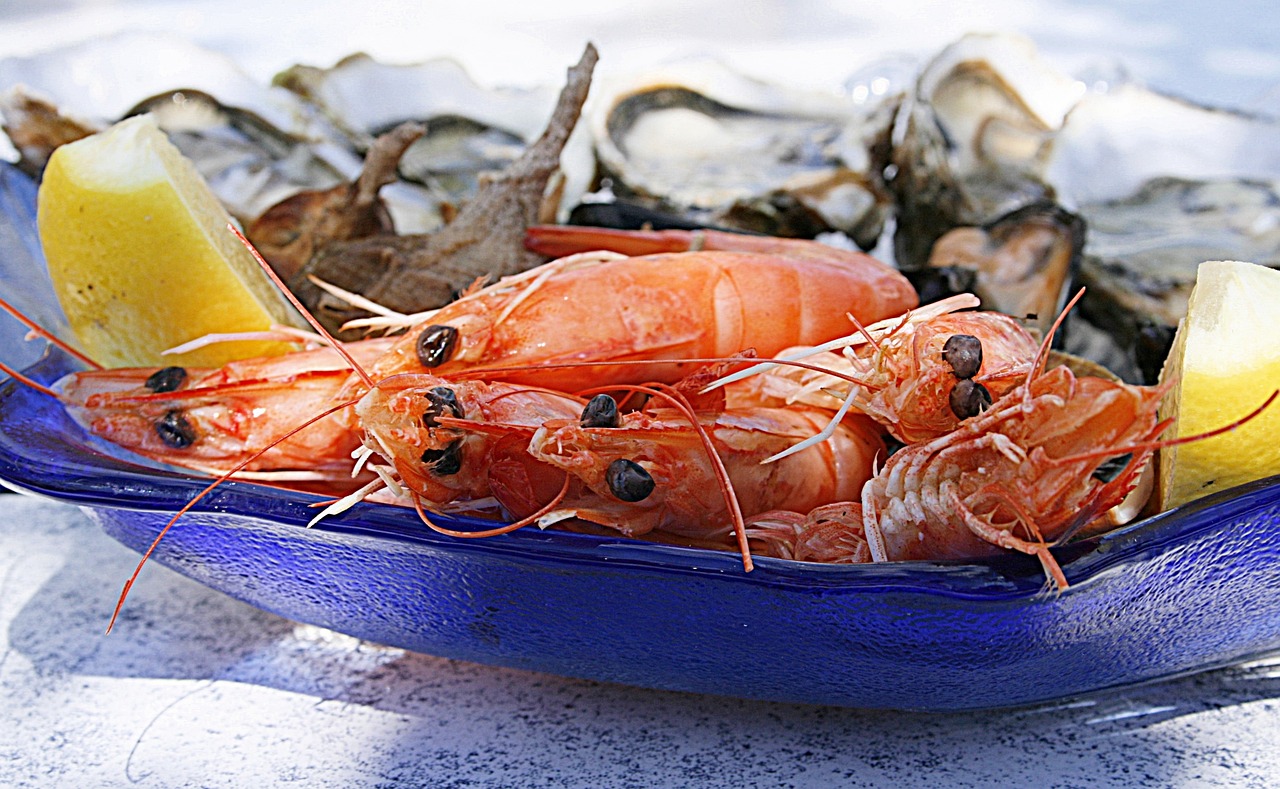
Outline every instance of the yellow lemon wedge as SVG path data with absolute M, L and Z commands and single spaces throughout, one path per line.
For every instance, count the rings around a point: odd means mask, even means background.
M 54 288 L 72 329 L 87 355 L 107 367 L 179 366 L 218 367 L 233 359 L 277 354 L 293 348 L 285 342 L 241 341 L 213 344 L 182 354 L 164 355 L 160 352 L 209 334 L 266 330 L 274 323 L 296 324 L 295 314 L 247 250 L 228 229 L 229 216 L 190 161 L 184 157 L 148 115 L 127 119 L 100 133 L 59 147 L 49 159 L 38 194 L 37 224 Z
M 1222 261 L 1201 263 L 1185 317 L 1178 329 L 1171 352 L 1162 371 L 1162 379 L 1175 381 L 1162 407 L 1162 415 L 1175 419 L 1166 437 L 1190 436 L 1220 428 L 1251 413 L 1280 387 L 1280 271 L 1251 263 Z M 1280 403 L 1274 403 L 1262 413 L 1229 433 L 1160 450 L 1161 508 L 1170 508 L 1219 490 L 1280 473 Z

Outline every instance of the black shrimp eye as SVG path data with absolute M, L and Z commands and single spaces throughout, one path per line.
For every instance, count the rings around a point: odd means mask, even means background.
M 426 368 L 434 368 L 448 361 L 454 352 L 458 339 L 458 329 L 445 325 L 429 325 L 422 330 L 418 337 L 415 348 L 419 360 Z
M 447 414 L 458 419 L 464 418 L 464 411 L 454 391 L 447 387 L 440 386 L 432 388 L 426 392 L 425 396 L 429 404 L 427 410 L 423 413 L 422 420 L 425 426 L 429 428 L 439 427 L 438 418 Z
M 949 405 L 954 415 L 960 419 L 967 419 L 977 415 L 988 409 L 992 403 L 991 393 L 982 385 L 977 383 L 970 379 L 963 379 L 956 383 L 949 396 Z
M 619 499 L 626 502 L 638 502 L 649 496 L 655 488 L 656 483 L 650 474 L 642 467 L 633 461 L 625 459 L 617 459 L 610 463 L 606 471 L 606 481 L 611 492 Z
M 175 391 L 180 388 L 187 378 L 187 372 L 183 367 L 171 366 L 160 369 L 148 377 L 144 383 L 145 387 L 155 393 L 163 393 Z
M 429 449 L 424 451 L 421 456 L 421 461 L 429 466 L 432 473 L 439 476 L 450 476 L 456 474 L 461 470 L 462 464 L 461 441 L 454 441 L 442 449 Z
M 971 379 L 980 371 L 983 359 L 983 351 L 981 342 L 978 338 L 971 335 L 956 334 L 947 339 L 943 347 L 942 357 L 952 368 L 954 375 L 961 379 Z
M 1126 453 L 1106 460 L 1095 469 L 1091 476 L 1105 484 L 1113 481 L 1128 465 L 1133 457 L 1132 453 Z
M 163 417 L 155 423 L 156 432 L 164 443 L 171 448 L 184 449 L 192 445 L 197 437 L 196 431 L 180 410 L 174 409 L 165 413 Z
M 582 413 L 580 423 L 583 428 L 618 428 L 621 424 L 621 420 L 619 415 L 616 400 L 607 394 L 596 394 L 587 404 Z

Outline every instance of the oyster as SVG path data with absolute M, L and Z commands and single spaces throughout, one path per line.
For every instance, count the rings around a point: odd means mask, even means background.
M 455 60 L 441 59 L 406 65 L 385 64 L 361 53 L 347 57 L 328 70 L 300 64 L 278 75 L 275 81 L 318 109 L 342 134 L 353 149 L 364 153 L 376 138 L 409 121 L 424 126 L 425 132 L 401 157 L 398 170 L 401 178 L 424 186 L 434 202 L 433 217 L 410 228 L 397 217 L 397 225 L 405 232 L 428 232 L 444 225 L 461 202 L 475 195 L 484 174 L 499 172 L 514 162 L 541 133 L 558 95 L 554 87 L 489 89 L 478 85 Z M 580 195 L 588 188 L 595 169 L 588 134 L 581 132 L 571 135 L 562 152 L 560 169 L 566 194 Z
M 336 148 L 318 145 L 313 141 L 284 132 L 251 111 L 224 104 L 210 94 L 191 89 L 170 90 L 144 100 L 128 110 L 124 117 L 149 113 L 174 144 L 195 166 L 229 212 L 244 223 L 252 220 L 280 201 L 305 189 L 331 188 L 344 181 L 346 173 L 359 166 L 359 160 Z
M 151 112 L 184 154 L 191 159 L 232 214 L 243 220 L 251 219 L 270 205 L 297 190 L 331 186 L 358 173 L 361 160 L 343 147 L 324 143 L 333 136 L 314 112 L 287 91 L 259 85 L 223 56 L 165 37 L 146 34 L 122 34 L 25 58 L 10 58 L 0 61 L 0 85 L 8 89 L 3 109 L 7 135 L 21 143 L 26 168 L 38 170 L 52 149 L 77 133 L 92 133 L 130 115 Z M 147 50 L 148 58 L 140 61 L 133 53 Z
M 956 226 L 980 226 L 1025 205 L 1053 199 L 1054 193 L 1043 178 L 1055 133 L 1084 92 L 1084 84 L 1053 69 L 1039 56 L 1029 39 L 1007 35 L 974 35 L 964 37 L 944 50 L 925 66 L 910 96 L 904 102 L 895 123 L 890 184 L 897 203 L 897 226 L 894 239 L 895 258 L 902 269 L 923 268 L 936 239 Z
M 866 249 L 874 246 L 880 235 L 890 203 L 871 167 L 870 140 L 887 135 L 892 115 L 877 103 L 859 109 L 838 93 L 805 93 L 751 80 L 707 60 L 613 82 L 596 101 L 590 123 L 603 176 L 619 199 L 637 201 L 653 209 L 683 215 L 695 223 L 781 235 L 810 237 L 832 229 L 845 233 Z
M 1280 181 L 1227 179 L 1198 181 L 1164 177 L 1149 182 L 1132 195 L 1081 207 L 1091 229 L 1078 281 L 1088 289 L 1079 309 L 1085 321 L 1100 330 L 1090 339 L 1091 347 L 1078 349 L 1090 355 L 1107 357 L 1110 364 L 1128 380 L 1154 383 L 1178 323 L 1186 313 L 1187 302 L 1200 262 L 1221 259 L 1246 260 L 1280 268 Z

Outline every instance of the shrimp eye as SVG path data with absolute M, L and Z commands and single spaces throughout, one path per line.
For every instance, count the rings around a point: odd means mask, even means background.
M 626 502 L 638 502 L 648 497 L 655 487 L 655 481 L 645 469 L 633 461 L 625 459 L 617 459 L 610 463 L 606 471 L 606 481 L 611 492 L 619 499 Z
M 963 379 L 956 383 L 949 396 L 949 405 L 954 415 L 963 420 L 977 415 L 988 409 L 992 403 L 992 398 L 989 391 L 982 385 L 977 383 L 970 379 Z
M 948 338 L 943 347 L 942 357 L 952 368 L 954 375 L 961 379 L 971 379 L 980 371 L 983 359 L 983 351 L 981 341 L 976 337 L 971 335 L 957 334 Z
M 587 404 L 582 413 L 580 423 L 583 428 L 618 428 L 621 424 L 616 401 L 610 396 L 606 394 L 596 394 Z
M 422 330 L 418 337 L 415 347 L 418 358 L 425 367 L 434 368 L 446 362 L 452 356 L 458 340 L 458 329 L 445 325 L 429 325 Z
M 1112 482 L 1128 465 L 1133 457 L 1132 453 L 1126 453 L 1106 460 L 1095 469 L 1091 476 L 1104 484 Z
M 439 427 L 438 418 L 447 414 L 458 419 L 464 418 L 464 411 L 456 396 L 455 392 L 450 388 L 441 386 L 428 390 L 425 396 L 429 403 L 427 410 L 423 413 L 422 420 L 427 429 Z
M 456 474 L 461 470 L 462 462 L 461 441 L 454 441 L 442 449 L 429 449 L 424 451 L 421 456 L 421 461 L 429 466 L 431 471 L 438 476 L 450 476 Z
M 163 417 L 155 423 L 156 432 L 164 443 L 168 446 L 175 449 L 185 449 L 194 443 L 197 437 L 196 431 L 180 410 L 174 409 L 165 413 Z
M 148 377 L 144 383 L 145 387 L 155 393 L 164 393 L 174 391 L 181 387 L 187 377 L 187 372 L 183 367 L 171 366 L 160 369 Z

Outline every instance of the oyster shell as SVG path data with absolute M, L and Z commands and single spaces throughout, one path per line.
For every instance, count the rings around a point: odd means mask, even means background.
M 590 123 L 602 172 L 619 198 L 637 200 L 655 209 L 684 215 L 696 223 L 790 236 L 811 236 L 830 230 L 842 231 L 866 249 L 876 245 L 890 204 L 872 169 L 869 140 L 887 135 L 892 115 L 877 104 L 860 110 L 838 93 L 801 92 L 748 79 L 713 61 L 701 61 L 611 82 L 596 98 Z
M 305 188 L 322 188 L 359 173 L 359 158 L 339 146 L 324 143 L 333 136 L 312 110 L 287 91 L 258 84 L 225 57 L 164 36 L 135 33 L 103 38 L 25 58 L 10 58 L 0 61 L 0 87 L 9 88 L 4 110 L 6 127 L 16 123 L 31 124 L 7 133 L 25 141 L 39 136 L 40 129 L 67 129 L 67 119 L 76 119 L 83 132 L 90 133 L 130 115 L 151 111 L 182 152 L 192 159 L 220 199 L 236 217 L 247 220 L 292 192 Z M 46 151 L 29 146 L 22 153 L 29 166 L 38 167 L 56 145 L 67 140 L 67 134 L 44 135 Z M 40 101 L 51 110 L 41 115 L 25 111 Z M 148 51 L 146 60 L 136 58 L 136 51 Z
M 478 85 L 458 62 L 443 58 L 409 65 L 387 64 L 357 53 L 326 69 L 303 65 L 295 66 L 277 76 L 276 82 L 318 109 L 339 130 L 353 149 L 364 153 L 376 138 L 408 121 L 425 126 L 425 134 L 406 151 L 399 164 L 400 177 L 424 186 L 434 204 L 432 218 L 411 228 L 405 225 L 402 232 L 425 232 L 442 227 L 460 203 L 476 194 L 481 177 L 504 170 L 539 136 L 556 102 L 559 90 L 552 86 L 529 89 L 487 88 Z M 572 134 L 560 156 L 565 195 L 576 197 L 588 189 L 595 167 L 588 134 L 584 131 Z M 561 206 L 562 219 L 570 206 Z
M 924 267 L 936 239 L 956 226 L 981 226 L 1024 205 L 1054 198 L 1054 193 L 1043 178 L 1055 133 L 1084 92 L 1085 85 L 1055 70 L 1039 56 L 1030 40 L 1018 36 L 974 34 L 947 47 L 926 65 L 895 121 L 891 185 L 897 204 L 897 227 L 894 240 L 895 259 L 904 270 Z

